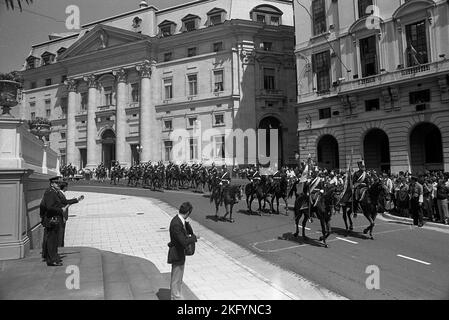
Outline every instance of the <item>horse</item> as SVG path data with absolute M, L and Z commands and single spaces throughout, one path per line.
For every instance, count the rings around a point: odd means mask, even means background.
M 216 192 L 213 197 L 211 195 L 211 201 L 214 201 L 216 209 L 215 217 L 219 220 L 218 213 L 219 207 L 224 203 L 226 214 L 220 220 L 228 221 L 232 223 L 235 222 L 232 216 L 233 206 L 241 200 L 243 195 L 243 186 L 237 185 L 228 185 L 223 188 L 223 193 Z M 227 219 L 228 214 L 230 214 L 230 218 Z
M 368 178 L 368 187 L 363 191 L 360 199 L 358 202 L 362 211 L 363 215 L 367 218 L 370 224 L 368 227 L 363 230 L 363 234 L 369 234 L 369 238 L 372 240 L 375 240 L 372 233 L 375 225 L 375 220 L 377 216 L 377 208 L 379 201 L 380 197 L 384 197 L 388 192 L 386 187 L 379 179 L 375 178 L 374 179 Z
M 267 194 L 269 186 L 266 176 L 262 176 L 258 183 L 257 180 L 253 180 L 253 182 L 249 183 L 245 186 L 245 191 L 247 207 L 249 212 L 252 213 L 252 203 L 255 197 L 257 197 L 259 205 L 258 212 L 259 216 L 262 209 L 261 203 L 264 199 L 264 204 L 263 208 L 265 209 L 266 204 L 267 200 Z
M 304 240 L 310 240 L 305 234 L 305 229 L 307 221 L 310 217 L 310 214 L 313 210 L 320 221 L 322 233 L 322 235 L 318 240 L 323 242 L 324 247 L 328 248 L 329 247 L 326 241 L 331 233 L 331 227 L 330 222 L 332 214 L 332 207 L 335 196 L 335 187 L 329 185 L 324 187 L 324 190 L 316 193 L 309 199 L 308 192 L 309 187 L 308 183 L 305 183 L 302 193 L 297 198 L 294 206 L 296 230 L 294 236 L 297 237 L 299 233 L 299 221 L 304 214 L 304 218 L 302 222 L 302 236 Z M 310 209 L 309 206 L 313 206 Z
M 282 176 L 279 180 L 275 180 L 271 183 L 271 187 L 269 193 L 271 196 L 271 203 L 270 201 L 271 212 L 275 213 L 273 205 L 275 199 L 277 203 L 277 214 L 281 214 L 279 212 L 279 199 L 281 198 L 284 200 L 285 204 L 286 215 L 288 215 L 288 202 L 287 198 L 288 194 L 288 181 L 286 176 Z
M 206 168 L 202 167 L 196 171 L 196 173 L 194 177 L 195 185 L 195 191 L 199 192 L 198 191 L 198 187 L 202 186 L 201 187 L 201 193 L 204 193 L 204 189 L 208 179 L 208 173 Z

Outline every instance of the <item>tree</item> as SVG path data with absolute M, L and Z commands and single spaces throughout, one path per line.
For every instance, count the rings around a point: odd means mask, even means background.
M 14 8 L 16 2 L 19 8 L 21 12 L 22 10 L 22 2 L 26 2 L 28 5 L 34 1 L 32 0 L 5 0 L 6 5 L 7 9 L 8 9 L 14 10 Z

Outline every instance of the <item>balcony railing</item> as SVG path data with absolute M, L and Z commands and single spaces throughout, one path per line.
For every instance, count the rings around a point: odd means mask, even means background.
M 449 71 L 449 60 L 443 60 L 435 62 L 407 68 L 391 72 L 387 72 L 372 76 L 356 80 L 344 82 L 340 83 L 339 89 L 339 93 L 351 91 L 360 90 L 381 85 L 386 85 L 398 82 L 403 82 L 420 76 L 424 76 Z

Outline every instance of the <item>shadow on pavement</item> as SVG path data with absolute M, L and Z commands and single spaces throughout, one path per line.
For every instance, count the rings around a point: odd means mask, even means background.
M 281 236 L 277 238 L 280 240 L 284 240 L 288 241 L 296 243 L 294 244 L 305 245 L 303 244 L 319 247 L 324 247 L 324 246 L 318 239 L 314 239 L 309 237 L 308 239 L 304 239 L 300 234 L 298 237 L 295 237 L 293 233 L 289 232 L 285 233 Z

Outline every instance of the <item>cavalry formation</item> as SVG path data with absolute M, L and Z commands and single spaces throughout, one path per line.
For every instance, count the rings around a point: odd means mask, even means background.
M 260 215 L 265 210 L 267 202 L 270 206 L 269 213 L 280 214 L 279 207 L 280 199 L 285 203 L 285 215 L 289 214 L 288 200 L 294 198 L 294 218 L 296 226 L 295 238 L 299 236 L 299 224 L 302 217 L 302 236 L 304 240 L 310 240 L 305 234 L 305 230 L 307 221 L 313 222 L 313 218 L 318 218 L 321 225 L 322 235 L 319 240 L 322 241 L 323 246 L 328 247 L 326 240 L 331 233 L 330 223 L 332 215 L 342 210 L 347 233 L 354 231 L 351 215 L 356 216 L 359 211 L 368 219 L 370 225 L 362 232 L 373 240 L 373 231 L 379 205 L 384 200 L 388 193 L 387 189 L 377 175 L 373 172 L 367 172 L 362 162 L 358 163 L 360 169 L 353 174 L 348 170 L 345 180 L 339 181 L 332 172 L 330 174 L 319 171 L 309 170 L 311 164 L 305 164 L 303 168 L 293 171 L 284 167 L 271 174 L 261 174 L 256 166 L 252 166 L 245 169 L 232 169 L 235 176 L 248 180 L 247 184 L 241 185 L 231 184 L 231 174 L 224 165 L 219 169 L 213 164 L 208 168 L 200 164 L 181 164 L 157 162 L 150 162 L 133 165 L 128 169 L 115 162 L 109 171 L 102 163 L 94 170 L 81 170 L 77 172 L 76 168 L 70 165 L 62 167 L 60 171 L 65 179 L 72 179 L 76 173 L 83 176 L 88 180 L 94 177 L 99 181 L 105 182 L 109 174 L 110 184 L 116 185 L 123 179 L 126 186 L 135 187 L 139 186 L 156 191 L 186 189 L 190 189 L 194 192 L 204 193 L 207 188 L 210 193 L 210 202 L 215 205 L 215 216 L 217 220 L 234 222 L 232 215 L 234 205 L 240 201 L 245 194 L 248 212 L 253 215 L 252 203 L 256 198 L 258 203 L 258 210 L 254 213 Z M 226 214 L 219 218 L 218 213 L 221 206 L 225 207 Z M 274 205 L 276 200 L 276 210 Z

